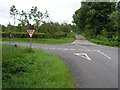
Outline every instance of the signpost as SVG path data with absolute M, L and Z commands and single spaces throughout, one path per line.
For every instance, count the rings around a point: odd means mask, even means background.
M 27 28 L 26 31 L 30 38 L 30 50 L 32 47 L 32 39 L 34 34 L 36 30 L 35 30 L 34 26 Z

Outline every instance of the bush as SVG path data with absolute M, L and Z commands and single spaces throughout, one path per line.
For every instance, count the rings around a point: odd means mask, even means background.
M 32 36 L 35 38 L 56 38 L 57 39 L 62 38 L 73 37 L 73 36 L 68 34 L 64 32 L 56 32 L 58 33 L 54 33 L 52 36 L 51 34 L 49 35 L 42 33 L 36 33 Z M 12 32 L 12 37 L 15 38 L 28 38 L 29 37 L 26 32 L 14 32 L 13 34 Z M 3 33 L 0 32 L 1 35 L 2 33 L 2 37 L 5 38 L 9 38 L 9 34 L 11 33 L 7 32 L 1 32 Z
M 112 41 L 118 41 L 119 40 L 118 36 L 112 36 Z
M 60 38 L 66 38 L 67 37 L 67 33 L 63 32 L 58 32 L 60 33 L 55 33 L 53 36 L 53 38 L 59 39 Z
M 99 40 L 103 40 L 108 41 L 109 39 L 101 35 L 98 35 L 97 38 Z

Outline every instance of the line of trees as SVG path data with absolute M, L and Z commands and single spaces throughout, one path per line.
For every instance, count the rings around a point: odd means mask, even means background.
M 37 27 L 36 33 L 34 34 L 36 34 L 35 37 L 38 38 L 42 38 L 40 37 L 47 38 L 57 38 L 70 37 L 74 37 L 72 32 L 75 32 L 77 29 L 76 25 L 73 25 L 65 23 L 60 24 L 57 22 L 47 22 L 49 23 L 44 23 Z M 26 34 L 26 27 L 28 26 L 24 26 L 24 27 L 19 24 L 16 26 L 14 26 L 10 24 L 7 25 L 9 26 L 6 26 L 2 25 L 2 30 L 3 34 L 2 32 L 3 35 L 1 36 L 5 37 L 9 36 L 9 33 L 12 32 L 17 39 L 17 37 L 19 38 L 23 38 L 21 37 L 26 38 L 27 35 L 23 35 Z M 17 32 L 15 31 L 14 30 L 14 29 L 18 31 Z M 45 36 L 40 36 L 43 35 Z M 42 35 L 39 35 L 40 34 Z
M 87 37 L 94 38 L 101 38 L 103 39 L 108 38 L 109 40 L 113 39 L 118 40 L 119 38 L 118 39 L 119 34 L 118 32 L 120 29 L 120 2 L 81 2 L 81 7 L 77 10 L 76 11 L 74 15 L 73 16 L 74 21 L 73 22 L 79 27 L 79 31 L 80 33 L 84 33 Z
M 19 19 L 19 24 L 18 25 L 20 30 L 21 27 L 22 31 L 23 29 L 24 31 L 26 26 L 31 24 L 31 22 L 34 22 L 35 27 L 37 28 L 41 25 L 39 24 L 46 22 L 42 20 L 44 19 L 45 21 L 45 19 L 48 20 L 49 18 L 49 16 L 48 11 L 45 11 L 45 13 L 43 13 L 40 11 L 38 11 L 38 8 L 36 6 L 31 8 L 29 12 L 27 12 L 23 10 L 20 12 L 16 9 L 15 5 L 14 4 L 11 8 L 10 6 L 10 14 L 13 18 L 14 20 L 14 25 L 15 27 L 17 17 L 19 16 L 18 21 Z M 18 31 L 16 28 L 16 33 Z M 9 25 L 10 27 L 10 24 Z
M 23 34 L 26 33 L 26 27 L 30 25 L 30 24 L 34 25 L 34 26 L 36 29 L 36 33 L 38 33 L 38 35 L 34 36 L 38 38 L 44 37 L 47 38 L 54 38 L 69 37 L 73 37 L 73 34 L 70 32 L 73 31 L 75 32 L 77 28 L 76 25 L 73 25 L 65 23 L 60 24 L 57 22 L 53 22 L 51 21 L 49 16 L 48 11 L 45 11 L 45 13 L 40 12 L 37 7 L 32 7 L 29 12 L 27 12 L 23 10 L 20 13 L 16 8 L 14 4 L 11 8 L 10 6 L 10 15 L 13 17 L 14 25 L 10 25 L 12 24 L 10 23 L 6 26 L 2 25 L 2 32 L 5 32 L 3 33 L 4 35 L 2 36 L 7 37 L 10 32 L 15 34 L 14 35 L 17 39 L 17 37 L 21 37 L 25 38 L 27 36 Z M 16 22 L 18 20 L 19 22 L 16 26 Z M 43 33 L 41 35 L 40 34 L 40 33 Z M 42 35 L 44 35 L 44 36 L 40 36 Z M 6 32 L 8 33 L 5 33 Z

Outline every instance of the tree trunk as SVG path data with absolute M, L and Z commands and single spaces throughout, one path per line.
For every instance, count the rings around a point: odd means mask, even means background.
M 14 31 L 18 32 L 15 30 L 15 14 L 14 16 Z

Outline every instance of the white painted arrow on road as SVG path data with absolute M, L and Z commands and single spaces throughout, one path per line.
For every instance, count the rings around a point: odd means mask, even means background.
M 80 56 L 83 58 L 85 58 L 89 60 L 91 60 L 91 58 L 85 53 L 74 53 L 75 55 Z

